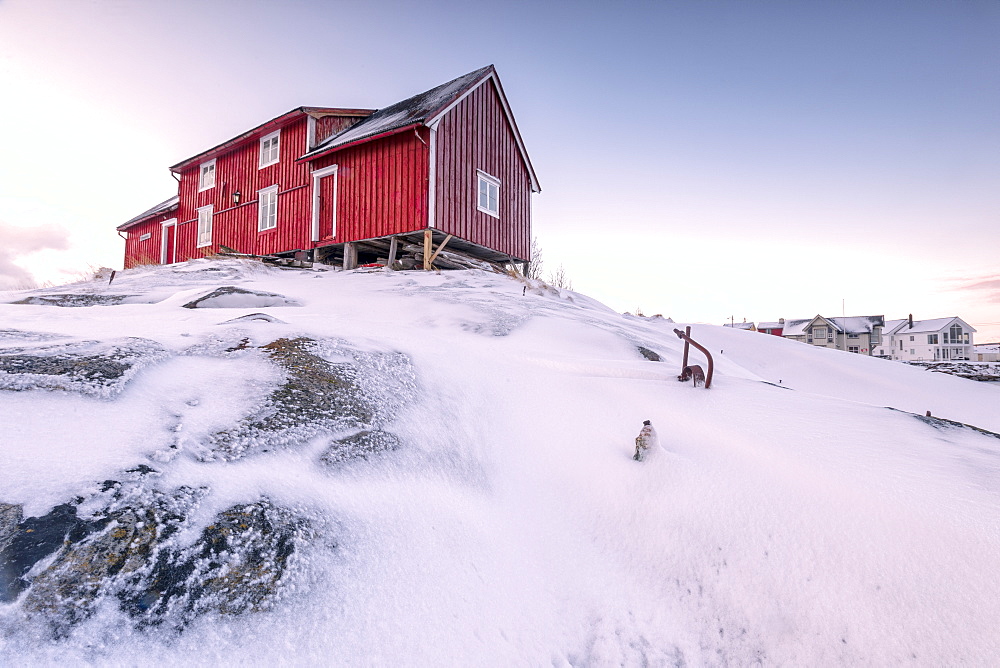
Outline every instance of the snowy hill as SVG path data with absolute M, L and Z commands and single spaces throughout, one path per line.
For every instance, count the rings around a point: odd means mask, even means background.
M 493 274 L 282 270 L 238 262 L 200 262 L 125 271 L 115 279 L 9 294 L 0 306 L 0 652 L 14 664 L 57 662 L 107 664 L 572 665 L 995 665 L 1000 659 L 996 622 L 1000 619 L 1000 437 L 1000 387 L 750 332 L 693 324 L 692 336 L 716 353 L 716 378 L 710 391 L 676 381 L 683 346 L 666 320 L 623 316 L 581 295 Z M 641 464 L 632 460 L 635 437 L 646 418 L 657 428 L 663 449 Z M 643 357 L 640 346 L 659 354 L 661 362 Z

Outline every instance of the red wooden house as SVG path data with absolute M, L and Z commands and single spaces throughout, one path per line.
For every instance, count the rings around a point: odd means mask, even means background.
M 224 251 L 261 255 L 307 257 L 351 268 L 359 263 L 390 260 L 409 250 L 418 260 L 426 262 L 447 243 L 448 251 L 495 263 L 521 263 L 530 260 L 531 220 L 530 194 L 541 190 L 494 67 L 488 66 L 398 103 L 378 110 L 313 107 L 299 107 L 171 167 L 179 182 L 178 194 L 118 227 L 126 237 L 125 267 L 151 263 L 169 264 Z

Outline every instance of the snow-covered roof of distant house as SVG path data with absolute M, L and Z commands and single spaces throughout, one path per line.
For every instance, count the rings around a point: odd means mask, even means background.
M 1000 352 L 1000 343 L 985 343 L 981 344 L 975 344 L 974 347 L 978 352 Z
M 767 329 L 780 329 L 784 327 L 786 323 L 780 322 L 760 322 L 757 326 L 758 330 Z
M 727 323 L 722 326 L 727 327 L 744 330 L 754 330 L 754 323 L 750 322 L 744 322 L 740 323 Z
M 950 317 L 921 320 L 914 320 L 912 328 L 908 327 L 908 319 L 891 320 L 887 322 L 884 331 L 886 333 L 900 333 L 911 332 L 915 333 L 934 332 L 938 332 L 945 328 L 950 326 L 955 320 L 962 320 L 957 316 Z M 977 331 L 964 321 L 960 321 L 965 325 L 973 332 Z
M 179 197 L 176 195 L 162 202 L 124 223 L 115 229 L 122 231 L 145 220 L 178 208 Z
M 849 334 L 862 333 L 869 333 L 873 332 L 875 327 L 883 327 L 885 323 L 884 316 L 879 315 L 875 316 L 832 317 L 827 319 L 833 322 L 841 329 L 839 330 Z
M 493 65 L 489 65 L 404 100 L 380 109 L 361 121 L 342 131 L 327 138 L 298 159 L 308 160 L 349 145 L 406 129 L 418 125 L 433 125 L 438 117 L 489 77 L 493 79 L 531 180 L 533 192 L 540 192 L 536 176 L 509 109 Z
M 813 318 L 805 319 L 786 320 L 783 326 L 783 336 L 803 336 L 808 325 L 820 317 L 832 324 L 838 332 L 850 334 L 871 333 L 875 327 L 881 327 L 885 325 L 884 316 L 825 317 L 817 315 Z

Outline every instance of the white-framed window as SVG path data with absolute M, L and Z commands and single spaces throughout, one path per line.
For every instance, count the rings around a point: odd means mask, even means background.
M 260 146 L 259 167 L 262 168 L 279 162 L 280 146 L 280 129 L 265 136 L 260 139 Z
M 939 339 L 938 334 L 931 334 L 927 335 L 927 343 L 930 344 L 935 345 L 939 343 Z
M 151 237 L 151 233 L 144 233 L 139 237 L 139 241 L 145 241 L 150 239 Z
M 827 327 L 814 327 L 812 333 L 813 333 L 813 337 L 818 339 L 822 339 L 827 337 Z
M 259 232 L 276 228 L 277 222 L 278 186 L 276 185 L 258 191 L 258 226 Z
M 213 205 L 197 208 L 198 218 L 197 243 L 198 248 L 212 245 L 212 231 Z
M 199 184 L 198 191 L 203 191 L 214 187 L 216 182 L 216 159 L 211 160 L 201 164 L 199 170 Z
M 848 352 L 853 353 L 860 353 L 860 349 L 859 346 L 848 346 Z
M 499 195 L 500 181 L 494 177 L 480 170 L 477 170 L 478 178 L 478 187 L 477 209 L 495 217 L 499 218 Z
M 853 333 L 848 333 L 847 338 L 851 339 L 855 339 L 859 338 L 859 334 L 855 332 Z

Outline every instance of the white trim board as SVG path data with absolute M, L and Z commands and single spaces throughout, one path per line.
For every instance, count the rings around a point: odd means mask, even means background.
M 321 202 L 320 193 L 320 180 L 325 177 L 332 175 L 334 176 L 332 212 L 332 236 L 336 238 L 337 222 L 337 217 L 338 165 L 333 165 L 312 172 L 312 221 L 311 238 L 312 242 L 318 242 L 320 231 L 320 206 Z

